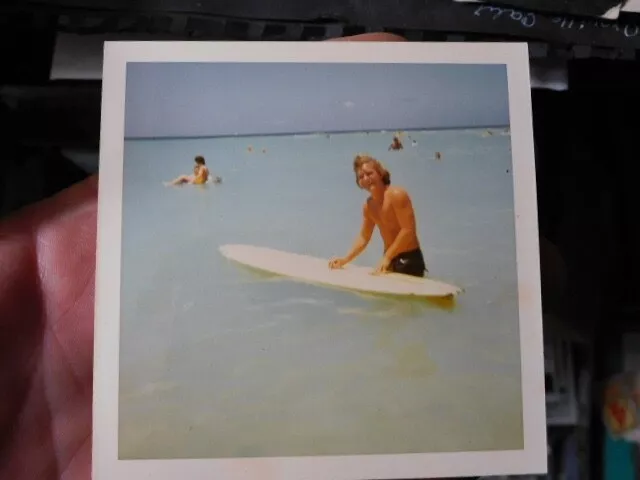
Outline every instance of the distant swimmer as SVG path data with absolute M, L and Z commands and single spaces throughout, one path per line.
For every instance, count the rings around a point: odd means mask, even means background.
M 359 234 L 351 249 L 346 256 L 331 259 L 328 267 L 332 269 L 339 269 L 351 262 L 365 250 L 371 239 L 376 225 L 384 242 L 384 252 L 382 258 L 374 271 L 375 274 L 394 272 L 423 278 L 427 271 L 417 234 L 416 219 L 410 196 L 402 187 L 391 185 L 390 172 L 376 159 L 367 155 L 357 155 L 352 163 L 358 187 L 370 193 L 362 208 L 362 222 Z
M 435 159 L 437 160 L 441 160 L 441 152 L 435 152 Z
M 388 149 L 389 151 L 391 150 L 395 150 L 395 151 L 404 149 L 403 148 L 403 144 L 402 144 L 398 135 L 394 135 L 393 140 L 391 144 Z
M 247 151 L 251 153 L 252 151 L 253 153 L 253 148 L 250 144 L 250 146 L 248 146 Z
M 195 164 L 194 169 L 192 175 L 182 175 L 172 181 L 167 183 L 169 185 L 175 185 L 190 184 L 199 185 L 207 183 L 209 176 L 209 172 L 208 168 L 205 164 L 205 160 L 204 157 L 199 155 L 194 158 Z

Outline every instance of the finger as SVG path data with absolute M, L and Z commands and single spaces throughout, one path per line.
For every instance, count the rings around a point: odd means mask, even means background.
M 78 205 L 90 205 L 95 208 L 95 203 L 97 199 L 97 177 L 95 175 L 79 182 L 51 197 L 23 208 L 11 214 L 0 223 L 0 229 L 2 234 L 15 234 L 19 232 L 26 232 L 31 234 L 45 223 L 51 223 L 68 214 L 70 210 L 76 209 Z
M 383 32 L 377 32 L 373 33 L 367 33 L 349 36 L 330 39 L 327 41 L 346 41 L 379 42 L 401 42 L 408 41 L 403 37 L 395 34 Z
M 33 473 L 45 471 L 51 463 L 47 448 L 53 448 L 49 442 L 57 442 L 57 455 L 60 467 L 79 449 L 79 443 L 90 433 L 93 318 L 93 282 L 95 249 L 97 181 L 95 177 L 77 184 L 47 199 L 17 211 L 0 223 L 0 329 L 9 332 L 6 339 L 0 334 L 0 363 L 8 367 L 0 374 L 0 391 L 11 392 L 8 401 L 0 407 L 0 431 L 10 431 L 12 418 L 20 418 L 20 426 L 12 440 L 12 450 L 7 452 L 14 462 L 0 465 L 0 476 L 15 469 L 24 468 L 24 458 L 31 458 L 30 471 L 39 478 L 45 476 Z M 7 478 L 17 477 L 8 473 Z

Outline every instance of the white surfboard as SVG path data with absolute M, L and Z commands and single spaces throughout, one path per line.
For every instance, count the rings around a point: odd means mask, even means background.
M 310 256 L 292 253 L 261 247 L 246 245 L 231 244 L 220 247 L 220 252 L 227 258 L 241 264 L 267 272 L 287 277 L 293 280 L 363 292 L 390 295 L 426 297 L 450 297 L 456 295 L 462 291 L 459 287 L 428 278 L 422 278 L 394 273 L 387 273 L 379 275 L 372 275 L 373 269 L 350 264 L 341 269 L 330 269 L 328 265 L 329 260 Z

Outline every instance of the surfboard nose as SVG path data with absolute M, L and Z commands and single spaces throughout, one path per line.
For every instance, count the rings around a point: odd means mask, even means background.
M 232 250 L 237 251 L 243 249 L 243 247 L 247 247 L 245 245 L 233 244 L 225 244 L 218 247 L 218 249 L 224 256 L 231 254 Z

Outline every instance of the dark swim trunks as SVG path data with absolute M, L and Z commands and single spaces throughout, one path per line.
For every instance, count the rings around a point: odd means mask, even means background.
M 402 253 L 393 258 L 389 267 L 391 272 L 405 274 L 418 277 L 424 277 L 427 270 L 423 255 L 421 249 L 419 248 L 414 250 Z

